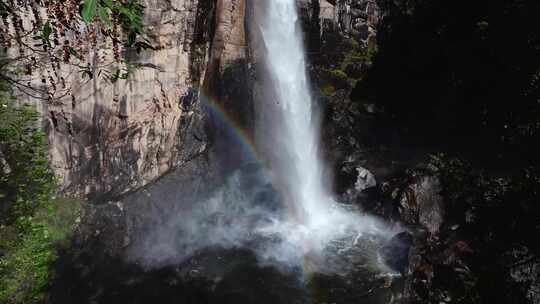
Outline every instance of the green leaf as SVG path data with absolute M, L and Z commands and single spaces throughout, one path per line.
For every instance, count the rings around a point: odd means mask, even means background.
M 99 7 L 98 13 L 99 15 L 100 20 L 108 27 L 112 27 L 112 23 L 109 17 L 108 9 L 104 7 Z
M 111 77 L 110 79 L 112 83 L 114 83 L 119 79 L 120 75 L 120 71 L 118 68 Z
M 132 46 L 136 41 L 136 32 L 132 31 L 130 32 L 129 33 L 127 39 L 127 46 Z
M 84 21 L 87 23 L 91 22 L 94 18 L 97 10 L 97 0 L 85 0 L 82 11 L 81 10 L 81 15 Z
M 112 10 L 114 8 L 114 4 L 112 0 L 104 0 L 104 2 L 105 6 Z
M 69 53 L 74 56 L 78 56 L 78 54 L 74 48 L 70 47 L 69 48 Z
M 43 26 L 41 33 L 41 38 L 45 44 L 50 44 L 49 38 L 52 32 L 52 29 L 48 20 Z

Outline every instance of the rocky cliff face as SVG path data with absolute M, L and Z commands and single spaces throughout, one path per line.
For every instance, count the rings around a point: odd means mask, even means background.
M 246 27 L 247 23 L 247 0 L 217 0 L 216 5 L 215 20 L 216 24 L 206 76 L 201 93 L 206 108 L 210 110 L 207 122 L 207 132 L 211 139 L 215 152 L 219 157 L 219 169 L 225 175 L 238 166 L 245 158 L 241 148 L 237 143 L 235 132 L 237 127 L 246 130 L 253 130 L 253 101 L 249 77 L 249 46 Z
M 64 184 L 67 190 L 77 190 L 83 193 L 109 193 L 117 196 L 103 204 L 87 204 L 78 235 L 81 247 L 93 251 L 94 246 L 106 246 L 101 249 L 103 257 L 129 255 L 130 248 L 138 248 L 146 235 L 156 227 L 162 227 L 182 213 L 183 208 L 192 205 L 206 196 L 224 173 L 237 167 L 243 158 L 230 131 L 229 121 L 223 121 L 223 115 L 248 130 L 253 130 L 255 121 L 263 114 L 253 112 L 261 98 L 265 77 L 261 68 L 265 48 L 260 36 L 257 20 L 263 12 L 265 0 L 251 2 L 243 0 L 193 1 L 191 9 L 181 10 L 173 9 L 168 14 L 182 14 L 185 27 L 172 27 L 170 37 L 166 39 L 171 47 L 166 58 L 162 58 L 165 51 L 149 52 L 142 57 L 163 69 L 137 70 L 127 82 L 131 87 L 118 84 L 112 86 L 113 92 L 121 92 L 126 101 L 125 116 L 120 117 L 110 109 L 86 113 L 93 118 L 91 126 L 96 134 L 80 132 L 73 135 L 60 124 L 58 128 L 49 130 L 53 150 L 63 151 L 71 149 L 77 137 L 93 136 L 86 139 L 90 151 L 102 160 L 97 168 L 90 167 L 97 160 L 74 154 L 53 154 L 60 164 L 68 160 L 76 162 L 81 167 L 59 170 L 65 177 Z M 339 20 L 349 13 L 336 4 L 323 1 L 298 1 L 307 40 L 321 42 L 319 53 L 332 46 L 332 42 L 350 39 L 367 46 L 355 32 L 343 32 Z M 316 85 L 313 92 L 335 112 L 341 113 L 343 105 L 349 104 L 350 87 L 338 91 L 330 97 L 322 97 Z M 321 62 L 311 55 L 309 72 L 316 80 L 320 71 L 332 67 L 335 62 Z M 100 109 L 109 104 L 109 99 L 97 99 L 98 90 L 89 97 L 94 108 Z M 114 122 L 122 120 L 134 130 L 121 137 Z M 156 24 L 166 23 L 163 10 Z M 117 195 L 146 184 L 143 188 L 124 195 Z M 79 114 L 76 107 L 65 120 Z M 141 109 L 142 105 L 148 105 L 152 111 Z M 145 99 L 156 95 L 157 102 Z M 124 159 L 131 156 L 132 165 Z M 124 168 L 128 171 L 117 177 Z M 141 99 L 139 107 L 135 96 Z M 158 31 L 157 25 L 149 30 Z M 165 39 L 157 34 L 156 38 Z
M 155 50 L 144 50 L 139 53 L 129 49 L 122 51 L 129 63 L 127 79 L 112 81 L 110 76 L 119 66 L 114 59 L 113 46 L 100 40 L 88 43 L 87 61 L 95 64 L 92 77 L 81 77 L 79 67 L 61 66 L 60 73 L 70 90 L 70 94 L 59 96 L 53 103 L 34 100 L 42 114 L 48 135 L 52 164 L 61 181 L 63 191 L 68 194 L 91 198 L 120 195 L 148 184 L 172 169 L 181 165 L 207 149 L 206 133 L 215 139 L 222 138 L 225 145 L 214 139 L 218 154 L 240 154 L 226 144 L 228 136 L 214 119 L 205 120 L 199 101 L 199 95 L 219 104 L 247 129 L 252 129 L 254 116 L 252 100 L 253 72 L 252 66 L 260 61 L 254 50 L 261 47 L 261 43 L 247 34 L 249 19 L 255 16 L 249 6 L 262 6 L 264 1 L 252 2 L 247 6 L 245 0 L 143 0 L 145 33 Z M 321 41 L 330 32 L 346 36 L 354 36 L 354 40 L 365 41 L 371 39 L 378 14 L 370 1 L 352 1 L 300 0 L 299 4 L 310 51 L 320 49 Z M 37 74 L 36 83 L 42 85 L 39 81 L 42 77 Z M 243 157 L 231 161 L 231 167 Z
M 228 172 L 244 160 L 241 149 L 233 144 L 234 135 L 221 115 L 250 131 L 261 114 L 254 110 L 261 98 L 265 77 L 260 68 L 265 50 L 256 21 L 263 12 L 265 0 L 144 0 L 146 34 L 158 49 L 137 54 L 127 51 L 126 56 L 138 67 L 125 79 L 112 84 L 98 77 L 83 82 L 69 77 L 74 93 L 53 104 L 39 103 L 47 129 L 53 163 L 67 193 L 90 197 L 111 196 L 116 198 L 103 204 L 86 204 L 72 259 L 66 262 L 70 269 L 57 287 L 57 295 L 86 299 L 94 296 L 115 299 L 119 290 L 128 295 L 137 285 L 150 295 L 156 291 L 143 280 L 153 277 L 141 272 L 134 276 L 131 265 L 124 270 L 125 283 L 102 275 L 118 267 L 116 257 L 124 258 L 141 246 L 155 246 L 155 242 L 145 243 L 144 237 L 156 227 L 165 227 L 188 206 L 207 196 L 222 172 Z M 377 291 L 395 290 L 385 302 L 406 303 L 430 297 L 440 303 L 450 302 L 449 290 L 465 291 L 464 299 L 474 299 L 476 279 L 467 264 L 473 250 L 455 233 L 456 227 L 449 219 L 439 179 L 431 175 L 397 174 L 415 163 L 413 152 L 393 151 L 378 145 L 376 118 L 379 109 L 368 99 L 353 99 L 354 91 L 358 88 L 376 50 L 376 27 L 382 15 L 374 0 L 298 0 L 308 56 L 308 71 L 312 79 L 314 96 L 324 113 L 323 139 L 327 157 L 335 172 L 335 189 L 344 202 L 361 205 L 365 211 L 406 226 L 408 231 L 398 235 L 381 250 L 382 256 L 391 267 L 402 274 L 402 278 L 384 283 Z M 180 273 L 177 268 L 164 276 L 170 279 L 171 285 L 161 284 L 158 288 L 174 288 Z M 112 54 L 89 54 L 96 61 L 111 62 Z M 194 266 L 188 275 L 197 278 L 199 269 Z M 176 235 L 167 234 L 166 243 L 174 243 Z M 65 294 L 74 279 L 77 287 Z M 441 280 L 451 282 L 451 289 L 441 284 Z M 154 276 L 162 278 L 164 273 L 157 272 Z M 520 268 L 514 271 L 532 271 Z M 74 72 L 66 67 L 65 73 Z
M 104 78 L 96 77 L 84 80 L 74 76 L 66 77 L 73 93 L 59 99 L 54 104 L 39 102 L 47 129 L 53 165 L 62 182 L 64 192 L 90 198 L 119 198 L 121 209 L 123 221 L 131 221 L 129 231 L 112 233 L 107 236 L 131 239 L 147 226 L 152 226 L 165 218 L 168 210 L 202 193 L 216 178 L 216 171 L 233 169 L 244 158 L 231 139 L 230 126 L 212 112 L 217 108 L 245 129 L 253 130 L 255 117 L 253 105 L 264 77 L 257 77 L 264 49 L 255 20 L 262 12 L 265 0 L 252 1 L 238 0 L 144 0 L 145 11 L 144 20 L 146 35 L 156 49 L 143 51 L 139 54 L 129 50 L 124 54 L 136 68 L 129 75 L 127 79 L 111 83 Z M 369 2 L 363 1 L 351 5 L 350 1 L 298 0 L 306 38 L 310 43 L 311 74 L 315 79 L 319 70 L 332 66 L 332 62 L 317 62 L 316 56 L 331 46 L 338 39 L 351 39 L 365 46 L 366 40 L 357 30 L 357 25 L 367 23 L 373 30 L 376 19 Z M 101 53 L 90 52 L 89 57 L 104 64 L 114 61 L 110 45 L 98 44 Z M 85 219 L 91 222 L 82 228 L 92 227 L 107 219 L 107 215 L 89 216 Z M 123 241 L 104 240 L 115 254 L 122 251 Z M 126 196 L 122 195 L 150 184 L 168 172 L 172 172 L 157 183 Z M 66 76 L 73 68 L 63 67 Z M 92 214 L 94 207 L 89 206 L 88 214 Z M 335 100 L 346 93 L 334 95 Z
M 239 147 L 235 146 L 229 123 L 215 113 L 216 109 L 245 130 L 253 130 L 256 118 L 254 111 L 264 80 L 260 68 L 265 50 L 258 31 L 257 20 L 263 12 L 265 0 L 250 1 L 242 0 L 143 0 L 145 35 L 156 49 L 141 51 L 125 50 L 124 54 L 134 68 L 127 77 L 113 82 L 98 74 L 113 70 L 96 70 L 93 78 L 81 78 L 73 66 L 63 66 L 61 70 L 72 93 L 59 98 L 53 103 L 35 101 L 40 107 L 47 130 L 53 166 L 61 181 L 65 193 L 103 201 L 114 198 L 116 208 L 125 213 L 117 220 L 130 222 L 128 231 L 108 234 L 102 241 L 112 248 L 111 253 L 118 253 L 135 235 L 167 217 L 168 212 L 204 192 L 218 178 L 216 172 L 233 170 L 244 158 Z M 370 1 L 356 1 L 298 0 L 300 15 L 308 47 L 310 75 L 317 81 L 321 71 L 333 68 L 340 63 L 329 60 L 333 55 L 324 53 L 335 45 L 341 46 L 343 40 L 353 40 L 365 49 L 371 36 L 367 37 L 360 31 L 361 25 L 368 25 L 369 31 L 373 32 L 377 21 L 378 12 Z M 323 96 L 315 83 L 314 93 L 322 103 L 327 103 L 333 112 L 341 113 L 342 106 L 349 103 L 350 86 L 336 91 L 330 96 Z M 100 41 L 98 37 L 95 47 L 101 51 L 89 51 L 88 58 L 100 66 L 115 65 L 112 46 Z M 88 206 L 88 222 L 83 228 L 93 227 L 108 219 L 108 215 L 93 216 L 94 206 Z M 95 229 L 103 231 L 115 225 L 103 224 L 105 228 Z M 106 239 L 118 236 L 120 241 Z M 83 233 L 87 237 L 95 232 Z M 101 240 L 101 232 L 95 235 Z M 153 183 L 165 175 L 159 182 Z
M 245 57 L 244 18 L 244 2 L 236 0 L 143 0 L 145 36 L 156 50 L 144 50 L 139 53 L 127 48 L 121 52 L 129 64 L 115 62 L 113 47 L 98 36 L 83 43 L 88 52 L 86 60 L 94 64 L 92 70 L 81 74 L 81 68 L 62 64 L 58 72 L 69 90 L 67 94 L 57 96 L 52 102 L 39 99 L 31 99 L 42 113 L 48 136 L 52 164 L 61 181 L 63 192 L 81 197 L 96 198 L 104 196 L 116 196 L 147 184 L 174 168 L 182 165 L 207 149 L 203 119 L 204 114 L 199 106 L 199 87 L 215 91 L 227 67 Z M 34 78 L 36 86 L 46 87 L 39 80 L 49 78 L 38 71 Z M 116 69 L 126 73 L 126 79 L 111 80 Z
M 143 158 L 150 153 L 149 145 L 138 144 L 133 149 L 130 140 L 140 143 L 140 133 L 122 140 L 102 131 L 103 138 L 93 137 L 96 142 L 111 140 L 117 144 L 106 155 L 107 145 L 97 145 L 93 152 L 107 160 L 101 167 L 105 174 L 87 176 L 87 184 L 101 186 L 84 193 L 111 191 L 115 194 L 146 184 L 173 168 L 172 172 L 138 190 L 104 204 L 88 204 L 85 208 L 72 256 L 67 256 L 56 287 L 56 303 L 83 302 L 94 295 L 96 289 L 104 291 L 95 296 L 97 301 L 139 292 L 138 284 L 144 285 L 133 271 L 133 265 L 126 266 L 127 272 L 118 274 L 123 265 L 134 253 L 147 252 L 146 247 L 156 247 L 156 239 L 147 239 L 155 229 L 169 229 L 161 243 L 173 244 L 178 236 L 168 226 L 176 221 L 182 221 L 182 213 L 186 207 L 196 203 L 209 194 L 213 184 L 219 177 L 219 169 L 227 171 L 235 167 L 242 158 L 224 121 L 212 112 L 217 107 L 242 127 L 253 130 L 254 121 L 260 118 L 261 113 L 254 113 L 265 79 L 260 68 L 265 50 L 256 22 L 263 10 L 265 0 L 222 0 L 201 2 L 194 3 L 192 11 L 184 11 L 186 24 L 192 29 L 175 27 L 173 49 L 179 51 L 161 63 L 170 70 L 168 86 L 163 89 L 159 82 L 157 93 L 170 92 L 171 96 L 157 100 L 170 101 L 171 106 L 151 112 L 140 112 L 139 116 L 127 113 L 127 121 L 140 126 L 140 132 L 152 130 L 156 117 L 165 117 L 174 121 L 166 127 L 155 131 L 154 140 L 147 140 L 148 144 L 168 143 L 160 153 L 167 153 L 161 170 L 155 169 L 158 153 L 151 154 L 154 158 Z M 309 72 L 314 81 L 314 95 L 326 111 L 330 111 L 333 118 L 326 121 L 330 136 L 336 139 L 329 142 L 329 154 L 337 154 L 336 163 L 349 159 L 354 172 L 360 158 L 355 155 L 361 143 L 355 142 L 342 146 L 356 130 L 353 125 L 355 108 L 349 97 L 352 89 L 350 84 L 325 93 L 320 88 L 330 71 L 341 68 L 345 53 L 349 53 L 347 42 L 351 40 L 358 50 L 367 48 L 377 22 L 368 2 L 300 0 L 299 5 L 308 48 Z M 129 147 L 134 163 L 143 163 L 150 169 L 145 180 L 140 179 L 145 171 L 136 166 L 125 176 L 133 178 L 132 183 L 119 178 L 116 184 L 111 183 L 117 168 L 126 162 L 121 157 L 115 162 L 108 161 L 116 154 L 123 158 L 125 145 Z M 203 254 L 173 270 L 171 282 L 177 281 L 186 270 L 191 278 L 206 270 L 197 266 L 197 258 L 206 259 Z M 150 81 L 137 71 L 132 77 L 133 91 L 147 84 L 147 95 L 156 83 L 156 79 Z M 385 282 L 385 288 L 371 289 L 360 297 L 388 298 L 390 293 Z M 395 262 L 405 269 L 409 246 L 405 246 L 402 261 Z M 94 113 L 96 128 L 102 128 L 99 121 L 105 112 Z M 77 190 L 80 180 L 68 180 L 67 186 Z M 372 177 L 359 191 L 377 185 Z M 157 53 L 148 52 L 146 59 L 156 60 Z M 114 281 L 101 275 L 110 271 L 114 274 Z M 61 142 L 53 142 L 52 149 L 65 147 Z M 371 37 L 360 30 L 367 23 Z M 159 79 L 161 71 L 152 69 L 153 75 Z M 242 282 L 235 279 L 225 278 L 222 282 Z M 95 160 L 84 159 L 86 165 L 94 164 Z M 175 66 L 167 60 L 177 63 L 178 58 L 185 58 Z M 66 134 L 52 129 L 53 139 L 56 134 Z M 221 277 L 211 284 L 221 284 Z M 182 33 L 193 29 L 191 36 Z M 104 130 L 115 130 L 109 124 Z M 100 107 L 100 102 L 94 101 L 95 107 Z M 267 284 L 263 284 L 264 291 L 269 289 Z M 262 301 L 259 295 L 254 303 Z M 74 286 L 65 292 L 67 285 Z M 180 48 L 179 40 L 185 42 Z M 83 177 L 88 173 L 80 171 Z M 137 117 L 141 120 L 129 120 Z
M 51 102 L 36 101 L 40 108 L 47 131 L 53 167 L 61 180 L 64 192 L 84 197 L 92 197 L 104 195 L 117 195 L 149 183 L 175 166 L 187 161 L 205 149 L 205 144 L 194 139 L 192 127 L 195 121 L 200 120 L 200 114 L 191 107 L 196 98 L 191 92 L 191 88 L 197 87 L 204 72 L 205 59 L 210 43 L 211 29 L 207 27 L 214 6 L 209 1 L 189 0 L 172 1 L 146 0 L 141 3 L 146 7 L 144 13 L 145 34 L 156 50 L 143 51 L 139 53 L 129 49 L 123 51 L 131 70 L 127 78 L 114 81 L 104 75 L 114 71 L 115 63 L 111 45 L 107 45 L 98 38 L 95 47 L 88 55 L 88 61 L 95 63 L 94 77 L 81 77 L 77 67 L 62 65 L 61 72 L 71 90 L 69 94 Z

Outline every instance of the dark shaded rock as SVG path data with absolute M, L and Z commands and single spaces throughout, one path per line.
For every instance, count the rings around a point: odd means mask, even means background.
M 366 29 L 362 31 L 365 35 L 361 35 L 360 40 L 365 42 L 375 36 L 375 28 L 376 28 L 380 18 L 380 10 L 376 2 L 371 0 L 339 0 L 336 4 L 338 24 L 341 32 L 346 35 L 352 35 L 357 34 L 359 25 L 365 24 Z
M 411 234 L 407 232 L 403 232 L 396 235 L 389 240 L 387 244 L 382 247 L 379 252 L 383 260 L 390 268 L 403 274 L 405 273 L 409 265 L 409 254 L 411 247 L 413 244 L 413 238 Z
M 179 102 L 180 108 L 184 111 L 189 111 L 194 104 L 198 101 L 198 92 L 196 89 L 190 88 L 186 93 L 179 98 Z
M 433 235 L 437 235 L 444 219 L 444 210 L 443 199 L 440 193 L 441 187 L 439 179 L 433 176 L 422 176 L 417 178 L 403 190 L 399 206 L 401 220 L 409 224 L 419 224 L 423 226 Z
M 79 303 L 84 304 L 120 304 L 124 303 L 137 304 L 158 303 L 162 304 L 241 303 L 266 304 L 307 303 L 307 295 L 296 275 L 286 275 L 270 267 L 260 267 L 251 252 L 238 249 L 229 250 L 208 248 L 185 263 L 152 269 L 144 269 L 139 265 L 127 262 L 123 259 L 106 256 L 98 259 L 90 250 L 66 252 L 55 269 L 60 275 L 52 287 L 50 303 L 61 304 Z M 216 262 L 220 271 L 214 269 Z M 98 246 L 91 248 L 98 251 Z

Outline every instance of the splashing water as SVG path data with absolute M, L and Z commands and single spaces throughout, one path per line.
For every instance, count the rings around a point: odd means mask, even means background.
M 282 118 L 281 126 L 276 126 L 276 130 L 281 138 L 281 153 L 286 154 L 277 161 L 282 162 L 275 166 L 279 171 L 280 178 L 285 178 L 285 185 L 288 189 L 288 198 L 292 203 L 298 221 L 309 227 L 325 222 L 325 216 L 321 215 L 322 208 L 326 207 L 330 196 L 324 191 L 321 163 L 318 158 L 318 128 L 315 122 L 312 102 L 309 90 L 305 68 L 305 59 L 302 44 L 302 37 L 296 29 L 298 19 L 295 0 L 273 0 L 268 3 L 267 17 L 262 28 L 263 38 L 267 48 L 267 65 L 274 84 L 277 99 L 275 103 Z
M 134 258 L 152 265 L 158 265 L 181 262 L 205 248 L 247 248 L 255 252 L 261 263 L 295 268 L 301 267 L 308 272 L 345 272 L 350 270 L 351 264 L 377 264 L 375 247 L 393 234 L 384 224 L 371 217 L 363 215 L 352 206 L 340 204 L 334 201 L 330 192 L 325 186 L 323 164 L 319 156 L 319 125 L 315 106 L 310 95 L 301 32 L 297 26 L 299 19 L 296 9 L 296 0 L 266 0 L 265 19 L 259 24 L 266 50 L 266 64 L 272 86 L 268 88 L 274 97 L 259 114 L 270 113 L 259 127 L 266 131 L 259 140 L 273 151 L 269 154 L 271 169 L 261 167 L 260 163 L 247 164 L 228 177 L 227 182 L 208 199 L 196 202 L 179 216 L 172 216 L 166 224 L 158 227 L 133 249 Z
M 260 27 L 267 52 L 266 63 L 274 87 L 276 99 L 273 103 L 281 120 L 278 126 L 274 126 L 275 132 L 279 132 L 274 144 L 281 155 L 274 159 L 272 166 L 277 179 L 281 180 L 281 189 L 294 215 L 291 222 L 284 225 L 280 223 L 264 229 L 277 231 L 286 236 L 289 241 L 295 243 L 303 243 L 302 250 L 308 252 L 320 252 L 330 241 L 353 231 L 360 233 L 364 230 L 375 229 L 374 225 L 367 225 L 369 221 L 352 212 L 345 211 L 342 206 L 334 202 L 331 195 L 325 186 L 323 175 L 323 165 L 319 155 L 319 126 L 314 104 L 311 97 L 306 72 L 305 57 L 302 43 L 303 39 L 301 32 L 296 26 L 299 21 L 295 0 L 272 0 L 267 2 L 266 18 Z

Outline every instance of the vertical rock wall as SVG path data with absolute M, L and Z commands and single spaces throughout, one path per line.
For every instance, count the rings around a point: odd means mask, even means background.
M 187 105 L 195 101 L 185 101 L 183 107 L 181 101 L 189 96 L 190 89 L 196 86 L 202 72 L 200 65 L 204 63 L 209 43 L 204 39 L 209 37 L 203 21 L 209 18 L 212 7 L 203 0 L 143 0 L 145 35 L 155 49 L 137 53 L 133 50 L 124 50 L 124 56 L 133 68 L 126 79 L 120 79 L 111 83 L 110 78 L 103 76 L 115 70 L 104 68 L 96 71 L 92 78 L 82 77 L 74 66 L 62 66 L 62 72 L 71 88 L 71 94 L 49 103 L 36 100 L 42 112 L 47 131 L 53 167 L 61 180 L 64 192 L 74 195 L 92 197 L 104 195 L 117 195 L 147 184 L 177 165 L 183 163 L 205 147 L 192 145 L 193 138 L 187 134 L 193 121 L 199 119 L 195 111 Z M 98 40 L 96 48 L 88 53 L 88 61 L 100 66 L 115 65 L 111 46 Z
M 115 62 L 111 44 L 98 39 L 95 44 L 88 42 L 87 61 L 97 66 L 92 77 L 82 77 L 80 68 L 66 65 L 61 67 L 60 71 L 72 93 L 52 101 L 34 100 L 41 112 L 48 136 L 52 164 L 61 181 L 62 188 L 65 193 L 82 197 L 117 196 L 145 185 L 204 151 L 207 147 L 206 133 L 211 136 L 219 154 L 229 156 L 227 168 L 246 158 L 235 147 L 228 145 L 231 134 L 212 117 L 206 125 L 206 131 L 200 128 L 204 110 L 199 105 L 199 95 L 219 104 L 235 122 L 247 130 L 253 130 L 253 87 L 257 86 L 252 75 L 265 47 L 255 35 L 247 35 L 248 18 L 257 18 L 250 7 L 263 5 L 261 1 L 230 0 L 143 0 L 145 36 L 156 49 L 139 52 L 124 49 L 124 57 L 130 62 L 131 70 L 127 79 L 109 80 L 119 65 Z M 302 17 L 308 24 L 304 27 L 310 48 L 317 48 L 318 39 L 328 27 L 342 28 L 344 34 L 354 34 L 357 5 L 345 1 L 299 0 Z M 35 82 L 40 85 L 40 75 L 36 75 Z
M 313 35 L 323 36 L 327 32 L 335 32 L 343 36 L 353 38 L 363 43 L 375 43 L 376 35 L 376 28 L 381 16 L 380 10 L 375 0 L 297 0 L 303 23 L 304 30 L 308 36 L 308 50 L 315 51 L 312 49 L 318 45 L 312 45 L 316 39 Z
M 250 156 L 243 150 L 242 143 L 238 141 L 237 129 L 243 129 L 243 133 L 249 133 L 252 128 L 252 119 L 253 115 L 251 87 L 249 83 L 248 62 L 248 47 L 246 31 L 246 0 L 216 0 L 215 32 L 212 42 L 206 75 L 201 93 L 207 102 L 207 106 L 211 108 L 207 123 L 207 132 L 218 156 L 218 165 L 224 175 L 235 169 Z

